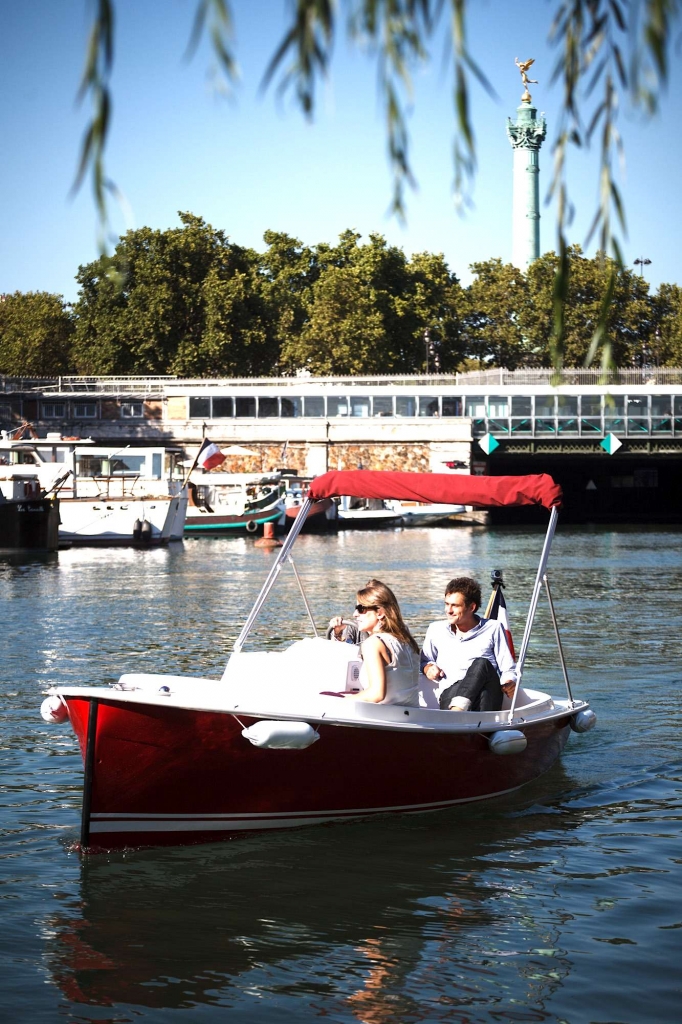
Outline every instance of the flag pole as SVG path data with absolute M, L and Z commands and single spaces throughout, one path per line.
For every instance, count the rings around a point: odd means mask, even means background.
M 201 445 L 196 454 L 191 466 L 184 479 L 181 490 L 186 486 L 192 473 L 196 467 L 201 453 L 207 445 L 209 443 L 207 438 L 204 438 Z

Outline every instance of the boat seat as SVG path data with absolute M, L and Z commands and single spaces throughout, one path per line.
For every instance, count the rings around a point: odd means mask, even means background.
M 361 663 L 358 648 L 354 645 L 339 643 L 316 637 L 296 641 L 283 651 L 234 653 L 229 660 L 221 681 L 230 687 L 239 688 L 246 686 L 286 686 L 300 693 L 318 694 L 324 691 L 343 691 L 358 688 Z

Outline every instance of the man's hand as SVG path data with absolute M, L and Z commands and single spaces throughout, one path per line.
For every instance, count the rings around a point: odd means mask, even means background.
M 423 674 L 430 680 L 436 682 L 445 677 L 445 674 L 437 665 L 436 663 L 430 662 L 423 668 Z
M 345 625 L 341 616 L 335 616 L 330 619 L 329 624 L 329 628 L 333 629 L 334 635 L 337 639 L 340 639 L 344 629 Z
M 512 699 L 514 694 L 516 684 L 513 681 L 509 680 L 501 684 L 501 687 L 505 695 L 510 699 Z

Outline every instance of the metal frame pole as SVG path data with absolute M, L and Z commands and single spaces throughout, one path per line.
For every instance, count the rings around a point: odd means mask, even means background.
M 307 497 L 303 502 L 286 539 L 273 565 L 246 621 L 233 647 L 234 654 L 240 652 L 253 626 L 268 595 L 289 555 L 291 549 L 303 526 L 313 501 Z
M 304 590 L 302 582 L 292 556 L 289 555 L 288 560 L 294 572 L 304 604 L 312 626 L 315 637 L 319 636 L 315 621 Z
M 534 619 L 543 577 L 545 572 L 558 519 L 558 508 L 553 507 L 550 514 L 550 518 L 532 594 L 519 656 L 517 660 L 517 680 L 514 694 L 512 699 L 510 711 L 510 721 L 513 717 L 518 691 L 521 684 L 521 679 Z
M 542 578 L 545 585 L 552 620 L 557 643 L 560 661 L 568 696 L 570 702 L 574 703 L 566 666 L 565 660 L 554 607 L 550 589 L 548 577 L 545 573 Z

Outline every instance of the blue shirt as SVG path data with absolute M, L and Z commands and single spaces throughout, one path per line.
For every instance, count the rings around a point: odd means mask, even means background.
M 511 654 L 503 627 L 497 619 L 487 619 L 477 616 L 478 622 L 471 630 L 462 633 L 452 628 L 447 620 L 439 620 L 428 627 L 421 654 L 421 670 L 430 662 L 436 663 L 446 676 L 438 682 L 438 695 L 448 686 L 462 679 L 474 660 L 481 657 L 487 658 L 501 677 L 501 682 L 516 681 L 516 664 Z

